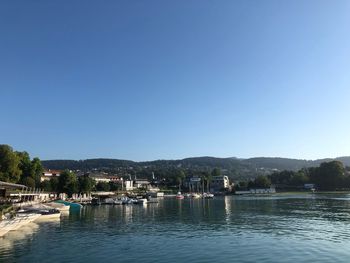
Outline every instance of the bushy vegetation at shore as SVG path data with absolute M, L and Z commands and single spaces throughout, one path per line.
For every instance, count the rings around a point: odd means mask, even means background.
M 40 179 L 43 169 L 41 162 L 39 158 L 33 158 L 32 160 L 27 152 L 22 152 L 14 151 L 11 146 L 5 145 L 0 145 L 0 181 L 23 184 L 29 187 L 34 188 L 40 188 Z

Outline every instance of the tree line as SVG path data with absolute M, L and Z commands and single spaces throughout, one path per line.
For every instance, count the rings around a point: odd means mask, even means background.
M 252 188 L 266 188 L 272 185 L 280 189 L 303 189 L 305 184 L 314 184 L 318 190 L 346 190 L 350 189 L 350 167 L 344 167 L 343 163 L 339 161 L 322 162 L 319 167 L 303 168 L 297 171 L 288 171 L 288 170 L 276 172 L 266 176 L 259 176 L 253 180 L 239 182 L 236 187 L 236 190 L 240 190 Z
M 28 153 L 24 151 L 22 152 L 14 151 L 11 146 L 5 145 L 0 145 L 0 181 L 23 184 L 29 187 L 34 188 L 40 188 L 40 180 L 43 169 L 41 162 L 39 158 L 35 158 L 31 159 Z
M 93 190 L 98 190 L 111 191 L 119 190 L 120 186 L 115 183 L 100 183 L 96 184 L 92 179 L 87 176 L 81 176 L 78 178 L 73 172 L 66 170 L 59 177 L 55 177 L 48 181 L 41 182 L 41 176 L 43 172 L 43 167 L 39 158 L 33 158 L 32 160 L 27 152 L 14 151 L 9 145 L 0 145 L 0 181 L 24 184 L 25 185 L 32 188 L 41 188 L 47 191 L 58 192 L 65 192 L 69 194 L 81 192 L 82 193 L 89 192 Z M 331 190 L 350 189 L 350 167 L 344 167 L 343 162 L 337 161 L 322 162 L 318 167 L 303 168 L 297 171 L 280 171 L 267 175 L 260 175 L 251 180 L 239 182 L 236 186 L 236 190 L 240 190 L 250 188 L 264 188 L 268 187 L 272 184 L 281 189 L 301 188 L 307 183 L 315 184 L 317 189 L 322 190 Z M 221 174 L 221 170 L 218 168 L 210 169 L 207 167 L 203 169 L 197 167 L 193 169 L 170 166 L 158 168 L 151 167 L 135 169 L 131 171 L 131 175 L 144 178 L 151 179 L 153 171 L 157 175 L 159 185 L 165 187 L 177 187 L 183 184 L 186 177 L 196 176 L 202 178 L 201 182 L 208 188 L 212 177 Z
M 296 172 L 285 171 L 278 173 L 274 173 L 269 176 L 272 184 L 283 186 L 300 186 L 309 183 L 315 184 L 316 188 L 320 190 L 335 190 L 350 189 L 350 179 L 349 168 L 345 167 L 342 162 L 338 161 L 322 162 L 319 167 L 304 168 Z
M 87 175 L 83 175 L 78 177 L 73 171 L 65 170 L 58 177 L 54 177 L 49 180 L 46 180 L 42 182 L 41 186 L 43 190 L 48 192 L 65 193 L 69 196 L 72 196 L 73 193 L 89 193 L 92 191 L 114 191 L 121 190 L 121 186 L 115 182 L 100 182 L 96 183 L 96 181 Z

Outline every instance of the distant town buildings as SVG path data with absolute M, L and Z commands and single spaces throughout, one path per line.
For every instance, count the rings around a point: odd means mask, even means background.
M 50 180 L 54 177 L 59 177 L 62 171 L 58 170 L 49 170 L 51 169 L 48 170 L 43 172 L 40 179 L 42 183 L 44 181 Z
M 112 182 L 119 182 L 121 178 L 115 175 L 111 175 L 107 173 L 103 172 L 92 172 L 87 174 L 91 179 L 95 180 L 96 183 L 103 182 L 107 183 Z

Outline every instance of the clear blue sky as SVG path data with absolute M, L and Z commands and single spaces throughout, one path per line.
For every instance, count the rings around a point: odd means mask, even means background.
M 0 4 L 0 106 L 1 113 L 0 143 L 10 144 L 17 150 L 26 150 L 33 156 L 38 156 L 42 159 L 81 159 L 97 157 L 107 157 L 137 160 L 170 159 L 205 155 L 223 157 L 277 156 L 309 159 L 350 155 L 350 1 L 324 1 L 320 0 L 272 1 L 211 1 L 197 0 L 169 1 L 165 0 L 153 1 L 85 1 L 26 1 L 2 0 Z

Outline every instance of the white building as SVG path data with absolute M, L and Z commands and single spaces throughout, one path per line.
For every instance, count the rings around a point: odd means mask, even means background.
M 94 180 L 95 180 L 96 183 L 103 182 L 107 183 L 112 182 L 119 182 L 119 177 L 115 175 L 111 175 L 107 173 L 101 172 L 93 172 L 88 174 L 88 176 Z
M 50 180 L 54 177 L 56 177 L 60 176 L 61 171 L 55 170 L 49 170 L 51 169 L 48 170 L 43 172 L 40 179 L 42 183 L 44 181 Z
M 146 179 L 136 179 L 134 182 L 134 186 L 137 188 L 143 188 L 147 189 L 151 186 L 150 182 Z
M 132 191 L 134 189 L 133 182 L 132 180 L 125 180 L 124 185 L 125 183 L 125 190 L 128 191 Z
M 230 186 L 229 179 L 227 176 L 222 175 L 220 176 L 216 176 L 212 177 L 211 181 L 211 185 L 210 186 L 213 192 L 214 191 L 221 191 L 227 189 L 229 189 Z

